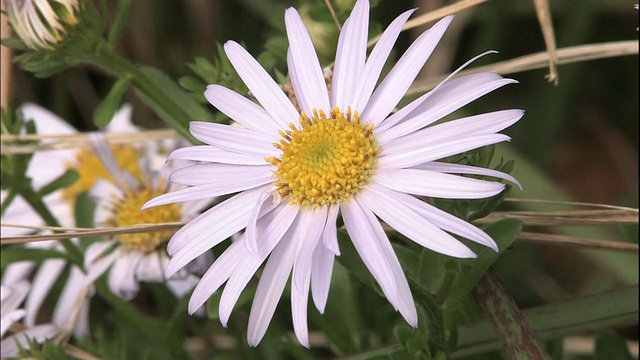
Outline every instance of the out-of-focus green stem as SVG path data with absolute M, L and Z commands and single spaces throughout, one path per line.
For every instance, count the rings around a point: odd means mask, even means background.
M 103 41 L 94 47 L 94 51 L 83 55 L 79 60 L 96 66 L 119 78 L 127 78 L 131 79 L 131 84 L 139 91 L 145 95 L 158 106 L 163 109 L 164 114 L 159 114 L 168 125 L 173 128 L 190 141 L 195 143 L 195 139 L 190 134 L 188 130 L 188 124 L 190 117 L 187 111 L 181 107 L 179 103 L 159 86 L 139 68 L 125 58 L 120 56 L 107 42 Z
M 19 193 L 27 202 L 49 226 L 60 227 L 60 225 L 56 218 L 52 214 L 42 200 L 42 198 L 35 193 L 32 188 L 28 187 L 20 190 Z M 79 249 L 68 239 L 59 240 L 64 247 L 71 261 L 82 268 L 83 268 L 83 256 Z

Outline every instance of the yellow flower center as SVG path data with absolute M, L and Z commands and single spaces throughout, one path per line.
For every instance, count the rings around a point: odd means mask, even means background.
M 140 212 L 141 207 L 149 200 L 157 196 L 164 194 L 165 190 L 163 186 L 155 190 L 147 188 L 139 189 L 135 191 L 130 191 L 113 204 L 111 210 L 112 216 L 109 221 L 110 225 L 119 227 L 144 224 L 154 224 L 166 222 L 175 222 L 181 220 L 181 207 L 177 204 L 173 204 L 155 207 Z M 116 235 L 116 239 L 129 249 L 144 252 L 150 252 L 156 249 L 160 245 L 168 241 L 175 231 L 167 230 L 169 231 L 162 231 L 138 233 Z
M 374 124 L 360 124 L 358 113 L 352 114 L 349 108 L 345 114 L 334 108 L 327 119 L 323 111 L 314 111 L 312 119 L 302 112 L 300 119 L 301 129 L 297 129 L 294 125 L 290 124 L 291 130 L 279 131 L 283 139 L 273 145 L 282 151 L 281 159 L 275 157 L 264 159 L 268 162 L 277 166 L 276 175 L 278 179 L 274 184 L 282 197 L 288 196 L 290 203 L 295 204 L 317 206 L 338 203 L 348 199 L 364 186 L 374 171 L 379 150 L 372 133 Z
M 79 179 L 72 185 L 63 190 L 63 197 L 70 202 L 74 202 L 80 193 L 90 190 L 98 179 L 104 179 L 113 182 L 113 179 L 98 157 L 93 151 L 86 149 L 82 149 L 77 152 L 76 159 L 77 164 L 67 164 L 67 167 L 75 170 L 79 175 Z M 141 180 L 143 172 L 138 163 L 138 159 L 141 153 L 129 145 L 113 145 L 112 151 L 120 168 L 132 174 L 136 179 Z

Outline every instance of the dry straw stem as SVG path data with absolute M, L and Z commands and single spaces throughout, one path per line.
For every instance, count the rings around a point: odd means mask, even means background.
M 559 80 L 556 65 L 558 61 L 556 47 L 555 35 L 548 0 L 533 0 L 534 3 L 539 23 L 542 31 L 546 49 L 548 54 L 548 58 L 549 74 L 545 77 L 557 87 Z
M 559 49 L 557 52 L 557 61 L 558 65 L 573 63 L 598 59 L 632 55 L 638 55 L 638 40 L 630 40 L 628 41 L 622 41 L 583 45 Z M 540 52 L 509 60 L 475 68 L 462 71 L 457 75 L 458 77 L 472 73 L 483 72 L 493 72 L 503 75 L 537 69 L 545 67 L 550 60 L 548 52 Z M 415 81 L 413 86 L 408 90 L 407 95 L 424 93 L 432 89 L 445 79 L 446 75 L 441 75 Z
M 596 240 L 584 238 L 561 235 L 544 233 L 525 232 L 521 232 L 516 239 L 532 243 L 560 246 L 570 246 L 575 247 L 608 250 L 614 250 L 638 253 L 639 249 L 638 244 Z
M 638 224 L 638 209 L 632 209 L 620 210 L 616 209 L 609 209 L 605 210 L 582 210 L 560 211 L 516 211 L 506 212 L 496 211 L 477 221 L 479 224 L 490 224 L 501 219 L 508 218 L 516 218 L 522 221 L 523 225 L 532 226 L 572 226 L 595 225 L 609 225 L 632 224 Z
M 403 28 L 404 31 L 438 20 L 444 17 L 478 5 L 489 0 L 463 0 L 458 2 L 421 15 L 411 20 L 407 21 Z M 373 46 L 380 39 L 381 35 L 375 37 L 368 42 L 368 47 Z
M 4 134 L 0 135 L 0 143 L 2 143 L 2 155 L 29 154 L 38 151 L 57 150 L 79 148 L 90 146 L 89 133 L 79 133 L 70 135 L 50 135 L 28 134 L 24 135 Z M 145 130 L 137 132 L 117 133 L 104 133 L 111 144 L 132 143 L 148 142 L 170 138 L 178 138 L 179 136 L 175 130 L 169 129 L 163 129 L 159 130 Z M 40 144 L 26 143 L 30 141 L 42 141 Z M 20 142 L 26 142 L 21 144 Z
M 4 237 L 0 238 L 0 245 L 20 244 L 25 243 L 52 240 L 59 240 L 71 238 L 78 238 L 90 236 L 109 236 L 122 234 L 141 233 L 160 231 L 176 230 L 185 224 L 184 222 L 165 222 L 167 223 L 149 224 L 141 224 L 123 227 L 84 228 L 69 228 L 41 226 L 35 226 L 12 224 L 0 224 L 1 227 L 21 228 L 34 230 L 58 232 L 51 234 L 42 234 L 18 236 Z

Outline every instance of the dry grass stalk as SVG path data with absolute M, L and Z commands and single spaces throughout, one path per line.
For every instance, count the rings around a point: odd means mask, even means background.
M 550 10 L 548 0 L 533 0 L 535 7 L 539 23 L 542 31 L 545 44 L 548 55 L 549 73 L 546 77 L 552 83 L 557 86 L 559 80 L 556 65 L 558 61 L 554 29 Z
M 583 45 L 559 49 L 557 52 L 558 61 L 558 65 L 566 64 L 597 59 L 634 55 L 638 54 L 638 40 L 630 40 L 628 41 L 622 41 Z M 550 59 L 548 52 L 540 52 L 509 60 L 462 71 L 457 75 L 460 76 L 478 72 L 493 72 L 503 75 L 537 69 L 546 67 Z M 432 89 L 447 76 L 441 75 L 428 78 L 428 79 L 415 81 L 413 86 L 408 90 L 407 95 L 424 93 Z
M 560 211 L 516 211 L 506 212 L 496 211 L 481 219 L 477 220 L 477 223 L 484 224 L 489 224 L 501 219 L 510 218 L 516 218 L 522 221 L 523 225 L 532 226 L 569 226 L 602 225 L 638 224 L 638 210 L 608 210 L 582 210 Z
M 521 232 L 518 236 L 518 240 L 533 243 L 558 246 L 570 246 L 584 248 L 633 252 L 638 252 L 639 248 L 637 244 L 598 240 L 554 234 L 527 232 Z

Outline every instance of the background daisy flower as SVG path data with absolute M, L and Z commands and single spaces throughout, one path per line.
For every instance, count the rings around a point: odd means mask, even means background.
M 254 347 L 262 340 L 290 274 L 293 327 L 300 343 L 308 347 L 307 302 L 310 289 L 317 309 L 324 312 L 334 259 L 339 253 L 336 223 L 339 213 L 354 246 L 387 298 L 411 326 L 417 326 L 417 314 L 406 277 L 378 218 L 416 243 L 439 253 L 465 259 L 476 255 L 452 234 L 498 250 L 493 240 L 480 229 L 415 197 L 420 196 L 459 199 L 480 199 L 499 194 L 505 186 L 498 182 L 458 176 L 462 174 L 482 175 L 516 182 L 511 176 L 491 169 L 439 162 L 442 158 L 510 139 L 498 132 L 515 123 L 524 113 L 520 110 L 505 110 L 433 124 L 464 105 L 513 81 L 491 73 L 480 73 L 446 80 L 433 90 L 391 115 L 454 17 L 446 17 L 417 38 L 376 88 L 376 83 L 398 35 L 413 9 L 393 20 L 367 58 L 369 1 L 359 0 L 340 33 L 330 95 L 312 43 L 298 12 L 290 7 L 284 14 L 289 45 L 288 68 L 299 110 L 255 59 L 239 45 L 231 40 L 224 45 L 226 55 L 259 104 L 221 86 L 211 84 L 204 94 L 212 105 L 246 128 L 194 121 L 189 128 L 194 137 L 206 144 L 176 150 L 169 158 L 208 162 L 179 169 L 172 174 L 171 181 L 191 188 L 162 195 L 148 202 L 144 208 L 220 195 L 239 193 L 200 215 L 177 232 L 167 246 L 171 258 L 166 271 L 169 277 L 197 257 L 238 231 L 245 230 L 207 271 L 194 291 L 189 306 L 191 312 L 200 307 L 223 283 L 227 282 L 220 303 L 220 318 L 224 326 L 243 288 L 267 258 L 254 298 L 248 325 L 248 343 Z
M 98 180 L 93 187 L 90 194 L 97 204 L 95 219 L 96 224 L 114 227 L 190 220 L 195 217 L 203 206 L 209 203 L 210 199 L 187 203 L 186 206 L 172 205 L 153 209 L 149 211 L 140 212 L 141 206 L 150 199 L 164 192 L 167 186 L 168 171 L 153 171 L 149 165 L 144 163 L 147 159 L 140 159 L 141 167 L 144 171 L 140 180 L 120 168 L 105 137 L 101 134 L 93 134 L 92 143 L 96 153 L 114 181 Z M 171 236 L 170 230 L 144 233 L 121 234 L 107 240 L 95 242 L 88 247 L 85 253 L 85 267 L 92 281 L 109 270 L 108 283 L 112 292 L 125 299 L 130 300 L 139 292 L 139 281 L 156 282 L 165 282 L 164 271 L 169 259 L 164 246 Z M 190 266 L 190 271 L 183 271 L 167 281 L 167 285 L 178 298 L 192 290 L 200 278 L 191 273 L 201 272 L 209 266 L 212 260 L 211 254 L 207 253 L 195 260 Z

